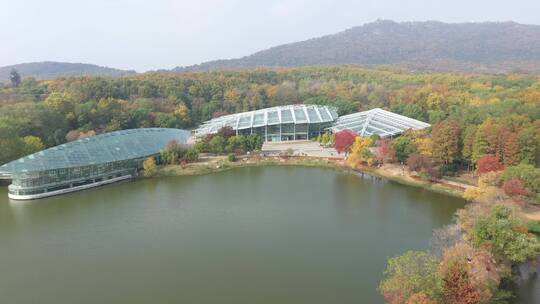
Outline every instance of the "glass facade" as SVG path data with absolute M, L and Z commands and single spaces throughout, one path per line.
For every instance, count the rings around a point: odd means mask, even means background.
M 28 196 L 97 183 L 125 176 L 134 176 L 142 167 L 143 160 L 151 156 L 157 156 L 170 140 L 175 140 L 179 143 L 186 143 L 191 135 L 188 131 L 174 129 L 153 128 L 118 131 L 78 140 L 47 149 L 11 162 L 0 167 L 0 175 L 11 178 L 12 183 L 8 188 L 10 196 Z
M 417 130 L 430 127 L 430 124 L 414 119 L 378 108 L 377 108 L 366 111 L 359 112 L 339 117 L 336 121 L 330 128 L 331 131 L 336 133 L 342 130 L 350 130 L 357 133 L 361 136 L 370 136 L 375 134 L 381 137 L 391 137 L 400 134 L 409 129 Z
M 328 106 L 308 105 L 288 105 L 223 116 L 210 120 L 202 124 L 195 132 L 196 137 L 216 133 L 221 127 L 230 126 L 240 135 L 259 134 L 267 141 L 303 140 L 317 136 L 333 123 L 338 117 L 336 109 Z

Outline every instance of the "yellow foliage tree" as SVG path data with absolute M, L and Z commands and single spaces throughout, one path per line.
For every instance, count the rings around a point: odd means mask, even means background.
M 143 163 L 143 168 L 144 170 L 143 175 L 146 177 L 150 177 L 154 175 L 156 171 L 156 162 L 154 157 L 148 157 Z
M 372 165 L 374 161 L 373 156 L 370 150 L 374 143 L 371 138 L 366 138 L 359 136 L 357 136 L 351 148 L 350 153 L 347 159 L 347 163 L 353 168 L 357 168 L 363 163 L 368 163 L 368 165 Z
M 415 144 L 419 153 L 426 156 L 431 157 L 433 156 L 432 149 L 433 142 L 431 138 L 432 137 L 418 137 L 413 140 Z
M 174 115 L 181 119 L 184 123 L 189 124 L 191 121 L 189 110 L 187 106 L 183 103 L 182 103 L 176 107 L 174 113 Z

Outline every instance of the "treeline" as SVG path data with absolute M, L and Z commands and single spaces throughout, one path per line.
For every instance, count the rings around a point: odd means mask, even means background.
M 395 70 L 370 70 L 353 67 L 309 67 L 292 69 L 177 74 L 153 73 L 113 79 L 96 77 L 63 78 L 49 81 L 36 81 L 30 78 L 23 79 L 18 87 L 4 86 L 0 88 L 0 164 L 42 148 L 39 144 L 48 147 L 84 136 L 122 129 L 145 127 L 169 127 L 190 129 L 207 119 L 225 114 L 279 105 L 301 103 L 336 105 L 340 114 L 380 107 L 434 124 L 444 121 L 454 121 L 459 127 L 460 155 L 456 156 L 460 162 L 474 163 L 478 154 L 465 149 L 471 139 L 477 140 L 484 130 L 492 131 L 486 124 L 496 124 L 508 129 L 501 141 L 520 141 L 518 148 L 521 154 L 525 146 L 533 149 L 525 156 L 510 158 L 504 155 L 506 148 L 490 144 L 488 148 L 495 147 L 503 162 L 511 162 L 534 158 L 537 167 L 540 106 L 540 78 L 532 76 L 469 76 L 445 74 L 410 74 Z M 521 144 L 532 137 L 534 144 Z M 487 135 L 487 142 L 493 143 L 491 136 Z

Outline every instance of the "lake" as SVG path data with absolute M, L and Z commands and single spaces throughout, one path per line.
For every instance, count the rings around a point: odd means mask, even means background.
M 432 230 L 450 223 L 455 211 L 466 204 L 463 200 L 385 181 L 319 168 L 279 167 L 239 168 L 210 175 L 177 177 L 126 182 L 77 193 L 34 201 L 18 202 L 8 200 L 5 186 L 0 189 L 0 303 L 212 303 L 383 303 L 377 288 L 388 258 L 410 250 L 428 249 Z

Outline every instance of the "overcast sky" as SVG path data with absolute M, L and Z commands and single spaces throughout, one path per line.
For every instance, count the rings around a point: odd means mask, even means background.
M 140 72 L 148 70 L 195 64 L 214 59 L 241 57 L 269 47 L 337 32 L 378 19 L 391 19 L 397 21 L 413 21 L 436 20 L 448 22 L 481 21 L 513 21 L 530 24 L 540 24 L 540 0 L 330 0 L 137 0 L 0 0 L 0 66 L 37 61 L 58 61 L 91 63 L 125 69 L 134 69 Z

